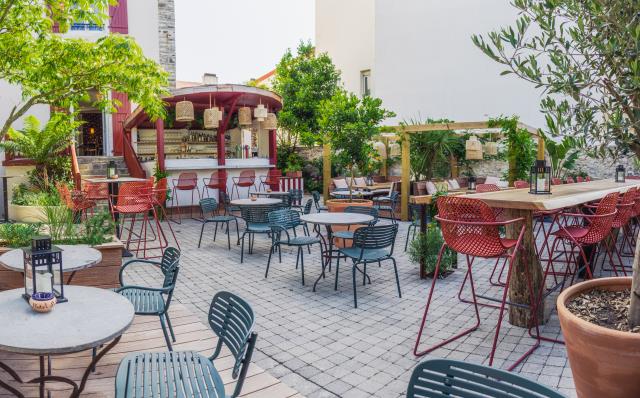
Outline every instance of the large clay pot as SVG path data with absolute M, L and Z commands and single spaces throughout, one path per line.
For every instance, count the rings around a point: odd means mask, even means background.
M 617 291 L 631 288 L 631 277 L 615 277 L 595 279 L 583 282 L 570 287 L 558 296 L 557 305 L 560 322 L 564 337 L 578 397 L 583 398 L 621 398 L 640 397 L 640 334 L 636 333 L 623 332 L 595 325 L 579 318 L 568 310 L 565 305 L 572 297 L 595 288 Z
M 350 201 L 349 199 L 330 199 L 325 202 L 327 206 L 329 212 L 343 212 L 347 207 L 352 206 L 373 207 L 373 201 L 364 199 L 354 199 Z M 364 225 L 352 225 L 350 226 L 332 226 L 333 231 L 354 230 Z M 346 242 L 342 239 L 335 239 L 336 246 L 341 247 L 349 246 L 350 242 Z

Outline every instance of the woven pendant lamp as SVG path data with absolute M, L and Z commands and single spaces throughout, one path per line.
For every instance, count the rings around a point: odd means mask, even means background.
M 465 145 L 465 158 L 468 160 L 483 160 L 483 155 L 482 144 L 474 134 L 466 140 Z
M 214 129 L 218 128 L 219 124 L 219 120 L 218 115 L 219 111 L 217 107 L 211 107 L 211 97 L 210 95 L 210 107 L 204 110 L 204 129 Z
M 184 100 L 176 103 L 176 116 L 175 120 L 179 122 L 190 122 L 194 120 L 194 107 L 192 102 Z
M 498 145 L 496 142 L 490 141 L 491 142 L 487 142 L 484 146 L 484 152 L 489 156 L 496 156 L 498 153 Z
M 401 147 L 399 143 L 395 142 L 394 142 L 389 145 L 389 156 L 394 157 L 401 156 Z
M 251 109 L 248 107 L 240 107 L 238 110 L 238 124 L 243 126 L 250 125 L 252 124 Z
M 268 113 L 266 118 L 262 125 L 263 129 L 268 130 L 273 130 L 277 129 L 277 117 L 275 113 Z
M 264 105 L 260 103 L 254 110 L 254 116 L 259 122 L 263 122 L 267 117 L 268 113 L 267 109 Z
M 385 159 L 387 158 L 386 147 L 384 143 L 380 141 L 377 141 L 373 143 L 373 147 L 377 152 L 380 157 L 380 158 Z

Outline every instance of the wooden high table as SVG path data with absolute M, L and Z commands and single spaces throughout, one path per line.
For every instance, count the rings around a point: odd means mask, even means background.
M 601 199 L 609 193 L 618 192 L 622 193 L 633 187 L 640 187 L 640 180 L 628 180 L 623 183 L 617 183 L 612 180 L 600 180 L 589 182 L 559 185 L 554 185 L 550 195 L 538 195 L 530 194 L 528 189 L 517 189 L 493 192 L 470 194 L 469 198 L 480 199 L 492 207 L 505 209 L 506 218 L 510 219 L 521 218 L 525 219 L 525 231 L 522 244 L 522 254 L 515 259 L 513 276 L 510 281 L 509 292 L 509 300 L 514 303 L 529 305 L 529 296 L 523 264 L 524 258 L 528 258 L 531 269 L 534 297 L 536 297 L 543 284 L 543 271 L 536 253 L 533 229 L 533 215 L 534 211 L 555 210 L 570 207 Z M 529 327 L 529 314 L 528 309 L 510 305 L 509 323 L 522 327 Z M 507 227 L 507 238 L 517 239 L 518 230 L 517 225 Z M 544 321 L 544 304 L 539 307 L 539 319 Z

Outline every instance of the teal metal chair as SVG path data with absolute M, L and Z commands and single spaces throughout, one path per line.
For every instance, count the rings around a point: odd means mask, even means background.
M 257 333 L 253 332 L 255 317 L 251 306 L 241 298 L 229 292 L 219 292 L 213 297 L 208 316 L 209 325 L 218 337 L 217 345 L 212 356 L 208 358 L 196 352 L 191 351 L 173 352 L 133 353 L 124 358 L 120 364 L 116 376 L 116 398 L 181 397 L 234 398 L 240 395 L 249 367 L 257 338 Z M 234 359 L 232 377 L 237 380 L 233 393 L 229 395 L 225 395 L 224 384 L 214 364 L 221 352 L 223 345 L 227 347 Z
M 314 203 L 315 207 L 318 213 L 319 212 L 328 211 L 327 207 L 320 204 L 321 195 L 318 191 L 314 191 L 312 192 L 312 196 Z
M 374 198 L 374 204 L 376 208 L 380 211 L 386 211 L 389 213 L 392 223 L 396 223 L 396 219 L 395 215 L 399 201 L 400 194 L 396 191 L 391 191 L 389 197 L 380 197 Z
M 432 398 L 449 397 L 472 398 L 488 397 L 495 398 L 566 398 L 552 389 L 525 378 L 509 372 L 485 366 L 458 361 L 442 359 L 435 359 L 420 363 L 413 371 L 407 391 L 406 398 Z
M 120 288 L 115 289 L 116 292 L 125 297 L 133 304 L 134 310 L 136 315 L 144 315 L 159 316 L 160 322 L 169 352 L 173 349 L 167 331 L 167 325 L 171 336 L 171 341 L 176 342 L 175 336 L 168 313 L 176 283 L 179 270 L 180 251 L 172 247 L 166 248 L 160 262 L 156 261 L 137 259 L 126 262 L 120 267 L 119 276 Z M 149 264 L 158 267 L 164 276 L 163 283 L 161 288 L 155 288 L 131 285 L 126 285 L 124 281 L 124 270 L 131 265 L 136 263 Z
M 410 240 L 410 235 L 412 242 L 415 238 L 415 236 L 420 227 L 420 205 L 414 204 L 409 204 L 409 211 L 411 215 L 411 222 L 407 230 L 406 240 L 405 242 L 404 251 L 406 251 L 408 247 L 408 244 Z M 428 224 L 430 217 L 428 213 L 424 222 Z
M 202 225 L 198 244 L 198 248 L 200 248 L 203 234 L 205 226 L 209 223 L 214 223 L 215 225 L 213 240 L 215 242 L 217 236 L 218 224 L 224 224 L 226 227 L 226 231 L 228 243 L 228 249 L 231 250 L 230 238 L 229 223 L 235 220 L 238 242 L 239 240 L 239 228 L 237 218 L 231 214 L 219 215 L 218 210 L 218 204 L 216 200 L 212 198 L 204 198 L 206 199 L 201 199 L 199 203 L 203 217 Z
M 376 225 L 379 219 L 379 213 L 378 209 L 373 207 L 357 206 L 349 206 L 344 209 L 344 213 L 354 213 L 368 215 L 372 216 L 373 220 L 367 225 L 370 226 Z M 342 239 L 347 240 L 352 240 L 354 236 L 354 231 L 350 230 L 343 231 L 337 231 L 333 233 L 333 237 Z
M 366 282 L 367 274 L 366 264 L 376 262 L 381 263 L 382 261 L 391 260 L 393 264 L 399 297 L 401 298 L 401 292 L 396 261 L 393 257 L 393 252 L 398 229 L 398 224 L 386 225 L 363 227 L 357 229 L 354 234 L 353 243 L 352 247 L 340 248 L 339 250 L 341 255 L 352 260 L 352 279 L 353 285 L 354 307 L 357 308 L 356 272 L 361 272 L 363 275 L 363 286 Z M 336 264 L 336 273 L 335 288 L 337 289 L 338 276 L 339 272 L 339 261 Z M 363 267 L 362 270 L 358 267 L 361 263 Z
M 264 278 L 267 278 L 273 253 L 277 250 L 280 264 L 282 260 L 281 245 L 297 247 L 296 270 L 300 265 L 302 276 L 302 285 L 304 286 L 305 282 L 304 275 L 304 268 L 303 249 L 305 246 L 309 249 L 311 245 L 320 244 L 320 238 L 308 236 L 297 236 L 295 228 L 300 225 L 300 218 L 299 213 L 295 210 L 287 209 L 273 211 L 268 214 L 269 225 L 271 229 L 272 243 Z
M 301 211 L 302 209 L 302 201 L 304 194 L 303 190 L 301 189 L 290 189 L 289 192 L 292 200 L 291 207 Z
M 227 215 L 234 215 L 231 213 L 240 213 L 240 208 L 231 204 L 231 201 L 229 196 L 226 192 L 221 190 L 219 193 L 221 202 L 224 204 L 224 214 Z
M 243 263 L 244 255 L 245 239 L 248 235 L 248 251 L 250 255 L 253 251 L 254 240 L 256 234 L 271 234 L 271 229 L 268 222 L 268 213 L 280 207 L 276 205 L 254 205 L 252 206 L 245 206 L 241 207 L 242 218 L 245 222 L 245 228 L 240 238 L 241 244 L 241 263 Z

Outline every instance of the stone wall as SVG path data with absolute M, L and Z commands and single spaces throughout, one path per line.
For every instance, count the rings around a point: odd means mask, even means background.
M 158 0 L 159 28 L 158 34 L 159 42 L 160 64 L 169 74 L 169 80 L 170 88 L 175 88 L 176 74 L 176 56 L 175 33 L 175 15 L 174 0 Z

